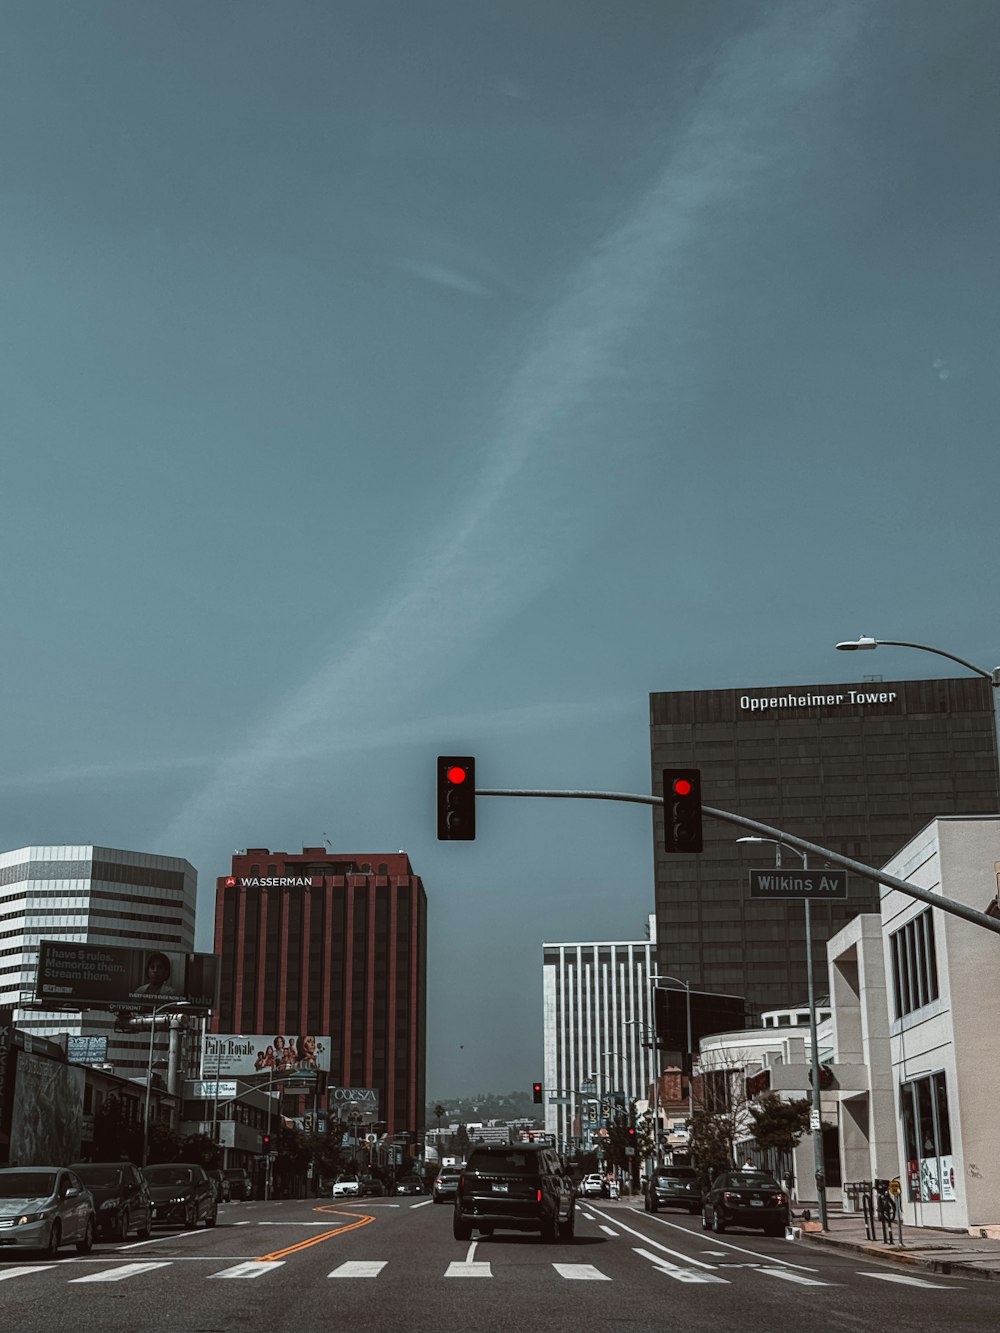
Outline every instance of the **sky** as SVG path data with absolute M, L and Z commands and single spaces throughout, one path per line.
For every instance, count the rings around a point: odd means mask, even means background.
M 4 268 L 0 321 L 1 848 L 88 842 L 187 858 L 199 872 L 198 949 L 212 949 L 214 885 L 239 847 L 407 853 L 428 894 L 428 1098 L 526 1087 L 541 1076 L 541 942 L 641 938 L 653 903 L 652 821 L 646 806 L 481 798 L 475 843 L 436 841 L 435 756 L 475 754 L 479 787 L 650 791 L 649 692 L 962 674 L 940 658 L 899 648 L 847 656 L 834 643 L 863 634 L 935 645 L 989 669 L 997 665 L 998 330 L 1000 11 L 994 1 L 734 0 L 342 0 L 2 4 L 0 210 Z

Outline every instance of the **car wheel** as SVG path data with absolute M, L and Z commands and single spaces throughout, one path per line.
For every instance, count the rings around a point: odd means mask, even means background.
M 559 1232 L 558 1237 L 560 1241 L 568 1242 L 573 1240 L 575 1236 L 575 1209 L 571 1209 L 566 1221 L 559 1226 Z
M 50 1233 L 48 1243 L 45 1250 L 45 1256 L 49 1259 L 53 1260 L 57 1259 L 59 1250 L 61 1243 L 61 1229 L 59 1221 L 57 1220 L 53 1222 Z
M 187 1230 L 193 1230 L 197 1224 L 197 1215 L 193 1204 L 189 1204 L 185 1206 L 183 1221 L 183 1227 Z
M 143 1240 L 150 1238 L 152 1227 L 152 1218 L 151 1211 L 147 1210 L 146 1219 L 144 1225 L 136 1230 L 138 1238 Z
M 456 1209 L 453 1219 L 453 1235 L 456 1240 L 467 1240 L 471 1239 L 472 1231 L 472 1227 L 471 1223 L 464 1219 Z
M 701 1223 L 702 1225 L 702 1229 L 706 1231 L 710 1230 L 710 1223 L 707 1215 L 703 1210 L 702 1215 Z
M 205 1219 L 206 1228 L 211 1228 L 216 1226 L 218 1215 L 217 1204 Z
M 717 1234 L 724 1234 L 726 1227 L 717 1209 L 712 1209 L 712 1231 Z
M 130 1220 L 128 1210 L 123 1210 L 118 1216 L 114 1232 L 113 1239 L 119 1242 L 123 1242 L 127 1239 L 130 1228 Z
M 76 1248 L 78 1252 L 83 1254 L 90 1253 L 93 1248 L 94 1240 L 94 1221 L 93 1217 L 88 1217 L 87 1223 L 83 1237 L 76 1244 Z
M 554 1215 L 552 1218 L 547 1218 L 543 1219 L 540 1231 L 540 1239 L 542 1243 L 547 1244 L 555 1243 L 558 1238 L 558 1224 L 557 1219 Z
M 649 1211 L 652 1213 L 656 1213 L 658 1210 L 658 1202 L 655 1197 L 650 1197 L 649 1202 Z

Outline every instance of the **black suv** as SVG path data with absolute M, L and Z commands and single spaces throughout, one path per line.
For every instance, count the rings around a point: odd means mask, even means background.
M 543 1242 L 568 1241 L 573 1239 L 575 1227 L 575 1194 L 573 1182 L 555 1150 L 546 1146 L 519 1144 L 482 1146 L 473 1149 L 459 1179 L 455 1201 L 453 1233 L 457 1240 L 468 1240 L 474 1229 L 482 1235 L 491 1235 L 495 1229 L 538 1232 Z
M 662 1207 L 684 1207 L 692 1214 L 700 1212 L 703 1203 L 697 1171 L 691 1166 L 667 1166 L 657 1168 L 651 1180 L 647 1182 L 644 1192 L 645 1211 L 655 1213 Z
M 153 1212 L 153 1205 L 145 1178 L 137 1167 L 128 1162 L 118 1161 L 109 1163 L 82 1162 L 72 1164 L 71 1168 L 89 1189 L 94 1199 L 98 1228 L 101 1238 L 124 1241 L 134 1226 L 140 1239 L 149 1238 Z

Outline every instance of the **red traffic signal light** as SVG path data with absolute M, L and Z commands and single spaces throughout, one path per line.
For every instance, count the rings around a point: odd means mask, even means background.
M 263 1152 L 269 1152 L 271 1145 L 271 1136 L 268 1134 L 263 1134 L 261 1140 Z
M 635 1127 L 629 1126 L 627 1129 L 627 1136 L 630 1141 L 634 1140 L 636 1136 L 636 1131 Z
M 700 769 L 664 769 L 663 775 L 664 831 L 664 848 L 669 853 L 700 853 L 703 849 Z
M 445 757 L 439 756 L 437 760 L 437 792 L 438 840 L 475 840 L 475 760 L 472 756 L 458 757 Z
M 533 1102 L 540 1104 L 543 1100 L 543 1088 L 541 1082 L 534 1082 L 532 1086 L 533 1092 Z

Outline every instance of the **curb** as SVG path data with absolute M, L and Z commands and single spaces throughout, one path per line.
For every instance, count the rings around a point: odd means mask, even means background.
M 953 1275 L 990 1281 L 1000 1279 L 1000 1272 L 993 1269 L 976 1267 L 960 1261 L 953 1262 L 946 1259 L 930 1258 L 919 1255 L 902 1252 L 897 1248 L 856 1241 L 840 1240 L 815 1233 L 805 1233 L 803 1239 L 835 1249 L 848 1250 L 875 1258 L 887 1259 L 906 1265 L 923 1268 L 941 1275 Z

